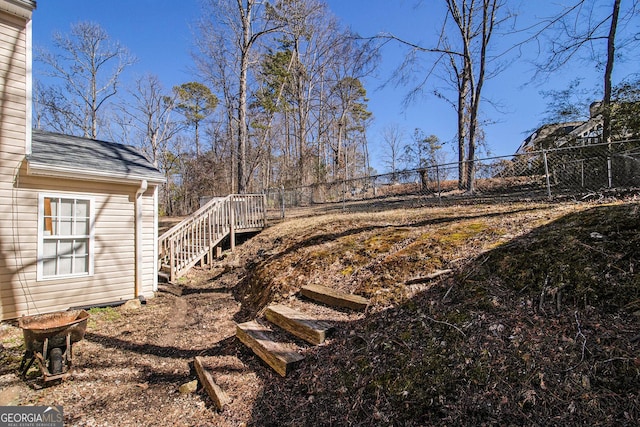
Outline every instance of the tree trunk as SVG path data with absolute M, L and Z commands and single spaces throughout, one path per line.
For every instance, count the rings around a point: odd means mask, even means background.
M 612 74 L 614 65 L 615 53 L 615 41 L 621 0 L 614 0 L 610 29 L 607 39 L 607 59 L 604 77 L 603 106 L 603 142 L 611 143 L 611 105 L 612 83 Z
M 462 190 L 466 185 L 465 161 L 466 139 L 467 135 L 466 106 L 466 102 L 468 87 L 468 81 L 463 76 L 458 93 L 457 120 L 458 144 L 458 188 Z
M 196 120 L 195 123 L 195 138 L 196 156 L 199 157 L 200 157 L 201 153 L 199 139 L 199 121 Z
M 253 2 L 248 0 L 246 11 L 242 5 L 242 1 L 238 0 L 238 4 L 242 21 L 242 42 L 240 62 L 239 91 L 238 102 L 238 138 L 237 161 L 237 192 L 241 194 L 246 192 L 246 176 L 245 178 L 246 164 L 247 130 L 247 122 L 246 118 L 247 110 L 247 79 L 249 54 L 251 43 L 251 10 Z

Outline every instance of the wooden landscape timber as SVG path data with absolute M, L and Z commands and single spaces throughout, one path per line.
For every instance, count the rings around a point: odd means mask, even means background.
M 282 305 L 273 305 L 268 307 L 265 313 L 265 318 L 272 323 L 284 329 L 294 335 L 314 345 L 321 344 L 326 339 L 327 335 L 333 328 L 327 323 L 314 318 L 306 314 Z
M 331 306 L 336 307 L 347 308 L 359 311 L 365 311 L 369 304 L 368 299 L 358 295 L 344 293 L 325 286 L 313 284 L 302 287 L 300 293 L 305 297 L 322 303 Z
M 282 376 L 284 377 L 305 357 L 296 351 L 289 345 L 274 341 L 271 336 L 273 331 L 269 328 L 254 321 L 249 321 L 236 326 L 236 335 L 240 341 L 248 347 L 266 363 Z
M 200 356 L 196 356 L 194 360 L 194 366 L 200 382 L 218 409 L 218 410 L 222 410 L 226 404 L 230 403 L 231 400 L 224 390 L 217 385 L 212 376 L 204 367 L 202 358 Z
M 432 273 L 426 275 L 413 278 L 410 279 L 405 282 L 406 285 L 410 285 L 422 283 L 430 281 L 438 278 L 445 275 L 452 273 L 454 271 L 451 269 L 446 269 L 442 270 L 437 270 Z

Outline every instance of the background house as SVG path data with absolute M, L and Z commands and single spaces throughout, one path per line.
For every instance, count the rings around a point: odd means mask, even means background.
M 590 107 L 590 116 L 588 120 L 559 123 L 546 124 L 537 129 L 522 142 L 515 154 L 522 154 L 537 150 L 558 148 L 568 143 L 575 145 L 586 145 L 600 142 L 602 136 L 603 124 L 603 119 L 600 110 L 601 102 L 593 102 Z
M 142 296 L 151 298 L 157 287 L 157 186 L 164 181 L 163 175 L 134 148 L 113 143 L 31 130 L 31 16 L 36 4 L 30 0 L 0 0 L 0 219 L 0 320 L 21 316 L 61 310 L 71 307 L 122 301 Z

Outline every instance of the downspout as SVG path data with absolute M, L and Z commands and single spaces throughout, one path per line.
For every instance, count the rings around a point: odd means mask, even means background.
M 141 180 L 140 187 L 135 194 L 135 213 L 134 211 L 135 219 L 135 286 L 134 297 L 138 299 L 142 286 L 142 276 L 143 254 L 142 229 L 143 229 L 143 214 L 142 194 L 147 190 L 148 186 L 147 180 Z
M 159 259 L 159 252 L 158 229 L 158 218 L 159 214 L 158 209 L 158 194 L 159 188 L 156 184 L 153 189 L 153 209 L 154 213 L 153 222 L 154 226 L 153 235 L 154 246 L 153 247 L 153 257 L 156 273 L 159 269 L 159 265 L 157 264 Z M 153 274 L 153 291 L 156 292 L 158 291 L 158 274 Z

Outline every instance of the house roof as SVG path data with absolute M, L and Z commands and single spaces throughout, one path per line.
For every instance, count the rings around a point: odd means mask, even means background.
M 122 182 L 139 182 L 143 180 L 156 184 L 163 183 L 165 179 L 161 172 L 138 150 L 134 147 L 116 143 L 47 132 L 39 130 L 33 130 L 31 148 L 31 152 L 27 157 L 28 174 L 77 179 L 85 179 L 97 181 Z
M 544 147 L 539 146 L 541 142 L 550 139 L 554 140 L 568 135 L 577 128 L 583 125 L 585 122 L 581 121 L 572 122 L 551 124 L 546 124 L 537 129 L 524 140 L 520 145 L 516 153 L 523 153 L 530 149 L 539 149 Z

